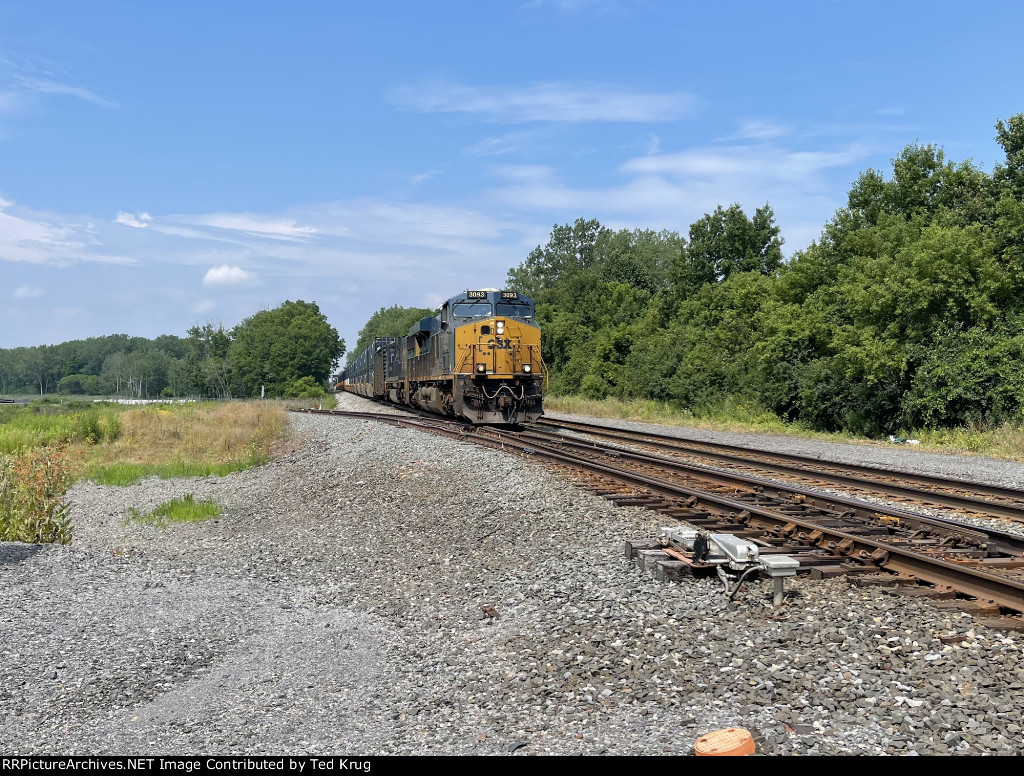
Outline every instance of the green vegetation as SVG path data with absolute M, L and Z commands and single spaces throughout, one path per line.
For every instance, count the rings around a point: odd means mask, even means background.
M 152 511 L 143 515 L 140 510 L 134 507 L 129 510 L 130 516 L 126 522 L 133 522 L 164 527 L 169 522 L 185 523 L 202 521 L 221 514 L 221 509 L 214 500 L 196 502 L 192 493 L 183 497 L 173 499 L 162 504 Z
M 244 457 L 220 463 L 201 463 L 184 460 L 179 460 L 161 464 L 118 463 L 93 467 L 85 473 L 84 478 L 101 485 L 125 486 L 134 484 L 147 477 L 156 476 L 165 479 L 208 476 L 225 476 L 234 472 L 244 471 L 267 462 L 269 458 L 258 445 L 253 445 L 250 453 Z
M 286 396 L 288 388 L 307 378 L 324 386 L 332 368 L 345 352 L 345 345 L 314 303 L 286 301 L 276 309 L 258 312 L 229 331 L 209 324 L 190 328 L 185 338 L 167 335 L 151 339 L 118 335 L 66 342 L 58 345 L 0 349 L 0 394 L 41 395 L 56 392 L 67 395 L 142 397 L 256 398 L 264 391 L 267 397 Z
M 1024 131 L 1024 114 L 996 123 L 996 138 L 1007 158 L 989 174 L 968 162 L 953 163 L 934 145 L 909 145 L 893 161 L 890 177 L 871 169 L 861 175 L 817 242 L 783 263 L 779 230 L 767 203 L 748 217 L 739 206 L 721 207 L 690 226 L 687 239 L 675 232 L 614 231 L 582 219 L 553 229 L 550 239 L 509 272 L 508 285 L 535 297 L 553 395 L 648 402 L 697 419 L 735 415 L 738 407 L 767 426 L 871 436 L 913 433 L 924 441 L 955 440 L 969 448 L 1013 451 L 1024 416 Z
M 267 396 L 297 398 L 325 385 L 333 365 L 343 355 L 345 347 L 336 330 L 330 326 L 316 303 L 286 302 L 274 310 L 262 311 L 245 320 L 232 330 L 232 340 L 228 353 L 228 364 L 231 384 L 236 395 L 259 396 L 264 388 Z
M 61 450 L 43 447 L 17 455 L 0 455 L 0 541 L 16 541 L 32 543 L 48 542 L 67 543 L 71 541 L 73 530 L 69 515 L 69 505 L 64 497 L 71 481 L 67 458 Z
M 16 406 L 0 408 L 0 454 L 16 453 L 39 447 L 84 443 L 93 444 L 112 441 L 118 438 L 121 432 L 121 407 L 117 405 L 98 406 L 94 404 L 79 402 L 61 406 L 48 402 L 38 401 L 24 407 Z
M 68 403 L 63 405 L 41 400 L 26 407 L 0 407 L 0 443 L 14 452 L 0 454 L 0 541 L 70 542 L 73 530 L 65 495 L 74 478 L 85 477 L 101 484 L 128 485 L 150 475 L 164 477 L 221 476 L 265 463 L 287 436 L 286 403 L 279 401 L 216 403 L 193 403 L 131 407 Z

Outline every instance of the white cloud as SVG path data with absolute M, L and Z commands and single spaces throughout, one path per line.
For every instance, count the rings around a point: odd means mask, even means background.
M 503 165 L 495 168 L 495 172 L 504 177 L 514 180 L 520 180 L 539 181 L 551 179 L 554 176 L 555 170 L 549 166 L 537 165 Z
M 116 101 L 102 96 L 90 89 L 66 83 L 62 74 L 54 74 L 52 64 L 29 61 L 16 61 L 0 56 L 0 112 L 22 112 L 30 107 L 36 95 L 53 95 L 70 96 L 109 109 L 119 107 Z
M 684 178 L 713 178 L 722 176 L 753 175 L 783 180 L 796 180 L 804 176 L 818 174 L 826 169 L 847 165 L 864 155 L 864 149 L 855 146 L 837 151 L 796 151 L 756 144 L 741 145 L 720 149 L 692 149 L 677 153 L 648 156 L 631 160 L 622 166 L 623 171 L 639 174 L 660 174 Z
M 203 277 L 202 283 L 207 286 L 226 286 L 251 285 L 258 277 L 254 274 L 236 266 L 226 265 L 220 265 L 209 269 Z
M 36 298 L 41 296 L 45 293 L 45 289 L 39 287 L 26 284 L 20 286 L 13 291 L 13 296 L 17 298 Z
M 756 140 L 763 141 L 783 136 L 789 133 L 789 130 L 781 126 L 768 121 L 756 120 L 743 122 L 735 136 L 737 139 Z
M 504 155 L 520 151 L 534 141 L 539 133 L 529 132 L 520 132 L 508 133 L 498 136 L 487 137 L 466 148 L 464 152 L 467 156 L 484 157 Z
M 108 109 L 118 108 L 117 102 L 103 97 L 86 88 L 72 86 L 41 78 L 31 78 L 19 77 L 16 82 L 27 91 L 45 94 L 56 94 L 72 96 Z
M 428 180 L 442 174 L 443 171 L 439 170 L 433 170 L 425 173 L 417 174 L 411 178 L 411 182 L 416 183 L 420 183 Z
M 15 207 L 14 203 L 0 199 L 0 261 L 14 261 L 34 263 L 65 264 L 81 261 L 95 261 L 108 263 L 129 264 L 135 263 L 134 259 L 97 249 L 97 242 L 90 225 L 66 216 L 54 216 L 36 213 L 27 209 Z
M 217 213 L 193 218 L 190 222 L 195 225 L 207 226 L 225 230 L 238 231 L 253 235 L 278 239 L 304 239 L 316 234 L 317 229 L 310 226 L 299 226 L 295 220 L 287 219 L 262 217 L 249 213 Z
M 678 120 L 692 115 L 697 102 L 696 98 L 685 92 L 642 92 L 622 90 L 613 86 L 598 84 L 543 83 L 521 88 L 477 87 L 439 81 L 429 81 L 396 89 L 391 97 L 399 106 L 411 111 L 427 113 L 438 112 L 476 114 L 489 121 L 514 122 L 630 122 L 643 123 Z
M 135 228 L 144 228 L 153 220 L 151 215 L 145 212 L 133 214 L 122 211 L 118 211 L 117 215 L 113 222 Z
M 483 201 L 543 213 L 547 219 L 571 219 L 582 215 L 593 217 L 613 228 L 664 228 L 685 232 L 690 224 L 719 205 L 739 203 L 748 213 L 769 202 L 790 248 L 803 248 L 819 235 L 824 223 L 842 202 L 845 190 L 830 178 L 831 170 L 848 166 L 869 155 L 868 150 L 859 146 L 823 151 L 793 150 L 766 143 L 704 148 L 632 158 L 618 168 L 626 180 L 616 185 L 575 188 L 552 174 L 545 177 L 522 175 L 490 191 Z

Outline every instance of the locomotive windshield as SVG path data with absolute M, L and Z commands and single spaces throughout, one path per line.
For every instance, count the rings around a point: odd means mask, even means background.
M 496 307 L 496 314 L 500 316 L 523 318 L 533 318 L 533 310 L 531 305 L 524 303 L 517 303 L 499 302 Z
M 478 302 L 476 303 L 459 303 L 454 305 L 452 309 L 453 315 L 459 317 L 489 317 L 492 313 L 492 308 L 490 303 L 484 302 Z

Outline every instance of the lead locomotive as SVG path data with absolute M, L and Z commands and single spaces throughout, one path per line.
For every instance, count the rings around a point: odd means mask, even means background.
M 541 355 L 540 330 L 536 322 L 533 301 L 512 291 L 487 289 L 460 293 L 442 304 L 437 315 L 419 320 L 405 337 L 375 338 L 335 380 L 335 390 L 346 390 L 371 398 L 415 406 L 435 413 L 467 419 L 476 424 L 516 424 L 533 422 L 543 415 L 542 396 L 544 366 Z

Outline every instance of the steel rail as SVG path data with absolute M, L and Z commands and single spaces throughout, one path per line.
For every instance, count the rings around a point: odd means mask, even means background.
M 786 475 L 815 479 L 934 504 L 962 511 L 974 512 L 1024 523 L 1024 491 L 1016 489 L 969 481 L 840 462 L 721 443 L 688 440 L 652 432 L 640 432 L 580 422 L 543 419 L 537 425 L 599 436 L 623 442 L 633 442 L 722 461 L 726 463 L 752 466 Z M 1021 502 L 1020 506 L 961 495 L 911 487 L 860 476 L 865 474 L 881 477 L 893 477 L 934 487 L 968 490 L 1000 498 Z M 792 462 L 799 466 L 790 466 L 757 459 L 749 456 L 765 456 Z M 822 470 L 822 466 L 855 473 L 844 474 Z
M 824 509 L 839 507 L 840 512 L 852 513 L 862 519 L 869 520 L 881 515 L 894 518 L 902 525 L 916 526 L 941 533 L 955 535 L 970 543 L 987 543 L 995 540 L 993 549 L 1009 554 L 1024 556 L 1024 537 L 999 531 L 977 529 L 952 520 L 921 515 L 885 505 L 871 504 L 802 487 L 785 485 L 746 475 L 722 471 L 657 455 L 639 453 L 609 446 L 601 446 L 534 431 L 521 432 L 525 439 L 537 437 L 554 445 L 566 445 L 578 449 L 589 450 L 642 463 L 660 466 L 693 475 L 713 483 L 728 486 L 739 486 L 779 498 L 799 497 L 798 503 L 811 505 Z

